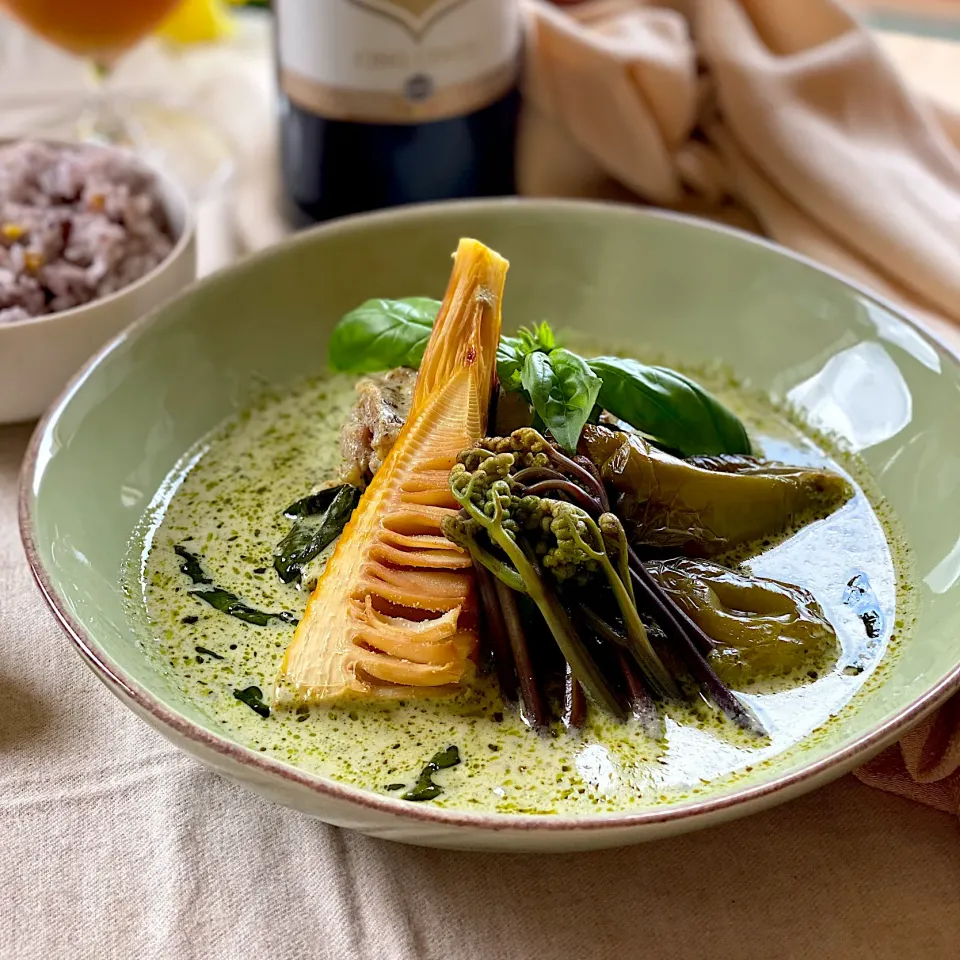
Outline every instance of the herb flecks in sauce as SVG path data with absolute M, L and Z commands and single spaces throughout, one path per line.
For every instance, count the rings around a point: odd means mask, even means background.
M 250 686 L 241 690 L 234 689 L 233 693 L 233 697 L 248 706 L 261 717 L 265 719 L 270 717 L 270 709 L 263 700 L 262 690 L 256 686 Z
M 402 794 L 401 799 L 417 802 L 422 801 L 434 800 L 443 792 L 443 788 L 435 783 L 431 777 L 439 771 L 459 765 L 461 761 L 458 746 L 452 745 L 445 749 L 435 754 L 431 760 L 424 766 L 415 785 L 409 790 Z
M 244 622 L 258 626 L 267 626 L 275 621 L 293 625 L 298 624 L 298 619 L 290 612 L 272 613 L 259 610 L 245 603 L 234 593 L 212 585 L 213 581 L 204 571 L 197 556 L 179 544 L 174 547 L 175 552 L 183 561 L 179 569 L 191 578 L 194 584 L 202 586 L 188 592 L 217 610 Z
M 254 684 L 266 692 L 273 684 L 289 631 L 280 625 L 260 630 L 213 611 L 202 617 L 202 635 L 180 619 L 196 612 L 196 600 L 185 583 L 173 543 L 190 544 L 212 580 L 262 610 L 285 609 L 299 617 L 307 601 L 307 592 L 253 572 L 290 529 L 282 510 L 309 490 L 338 481 L 340 428 L 356 398 L 353 377 L 335 376 L 298 385 L 283 396 L 268 396 L 189 450 L 156 498 L 132 549 L 129 575 L 135 597 L 139 579 L 143 604 L 132 611 L 147 654 L 192 709 L 203 711 L 233 741 L 305 770 L 358 787 L 382 791 L 421 768 L 425 753 L 440 737 L 459 746 L 466 760 L 431 805 L 462 810 L 578 815 L 644 809 L 727 788 L 732 779 L 791 769 L 799 749 L 834 730 L 830 717 L 855 708 L 854 694 L 885 676 L 888 644 L 910 633 L 910 609 L 900 612 L 897 573 L 883 525 L 884 507 L 874 508 L 861 490 L 843 510 L 794 536 L 764 545 L 762 554 L 741 558 L 746 572 L 808 586 L 842 634 L 844 665 L 799 688 L 782 690 L 759 685 L 740 692 L 762 715 L 772 734 L 768 743 L 740 737 L 706 709 L 698 713 L 679 705 L 667 705 L 666 741 L 654 745 L 634 720 L 616 724 L 593 709 L 578 736 L 531 736 L 514 711 L 504 707 L 490 678 L 480 677 L 469 695 L 448 700 L 405 699 L 396 703 L 315 709 L 309 715 L 275 710 L 266 722 L 251 709 L 239 709 L 232 691 Z M 837 465 L 824 444 L 808 439 L 792 421 L 708 370 L 687 371 L 744 419 L 757 441 L 758 455 L 791 463 Z M 869 641 L 853 610 L 841 600 L 851 574 L 867 570 L 886 623 L 879 640 Z M 196 667 L 197 640 L 213 650 L 230 651 L 227 659 Z M 866 475 L 856 459 L 841 456 L 838 464 L 862 485 Z M 579 351 L 589 356 L 612 352 L 602 343 Z M 671 364 L 671 358 L 651 357 L 652 362 Z M 888 542 L 899 550 L 895 531 Z

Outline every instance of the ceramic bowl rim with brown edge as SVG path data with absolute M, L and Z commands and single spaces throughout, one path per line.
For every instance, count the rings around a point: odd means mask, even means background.
M 224 295 L 227 285 L 285 270 L 291 262 L 318 263 L 350 243 L 368 244 L 380 232 L 400 232 L 415 247 L 434 230 L 453 237 L 463 221 L 476 235 L 475 224 L 488 223 L 508 237 L 539 224 L 578 243 L 577 231 L 595 229 L 599 238 L 636 233 L 638 239 L 672 237 L 682 246 L 699 243 L 764 266 L 777 294 L 784 293 L 783 277 L 796 275 L 799 288 L 814 287 L 883 315 L 884 324 L 894 324 L 897 336 L 886 339 L 935 358 L 940 373 L 960 382 L 960 356 L 893 305 L 840 275 L 762 239 L 679 215 L 591 201 L 509 199 L 422 205 L 346 218 L 295 236 L 197 284 L 174 301 L 138 321 L 103 348 L 74 379 L 38 425 L 24 462 L 19 501 L 20 528 L 30 567 L 44 597 L 88 666 L 120 699 L 175 743 L 221 772 L 272 799 L 332 823 L 402 842 L 467 849 L 562 851 L 620 845 L 682 832 L 750 813 L 798 795 L 853 769 L 886 747 L 960 688 L 960 656 L 943 651 L 943 668 L 882 719 L 856 731 L 815 760 L 764 781 L 732 787 L 728 792 L 637 810 L 579 816 L 483 813 L 411 803 L 314 774 L 253 750 L 190 719 L 120 663 L 85 621 L 44 536 L 57 509 L 44 489 L 62 451 L 64 436 L 76 437 L 97 410 L 95 382 L 152 337 L 170 336 L 191 312 Z M 401 294 L 382 294 L 372 283 L 369 296 Z

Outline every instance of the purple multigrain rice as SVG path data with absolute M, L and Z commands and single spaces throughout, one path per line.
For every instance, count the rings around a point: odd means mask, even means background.
M 0 146 L 0 325 L 76 307 L 123 288 L 151 271 L 170 253 L 174 240 L 155 178 L 135 160 L 115 151 L 88 145 L 56 145 L 26 140 Z

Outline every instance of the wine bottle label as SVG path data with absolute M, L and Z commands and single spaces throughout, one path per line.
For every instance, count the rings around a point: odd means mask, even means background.
M 516 83 L 522 34 L 518 0 L 274 0 L 279 83 L 294 104 L 325 118 L 377 123 L 417 123 L 468 114 L 498 100 Z

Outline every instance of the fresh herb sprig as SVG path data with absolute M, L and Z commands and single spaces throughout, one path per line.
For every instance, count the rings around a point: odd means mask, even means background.
M 574 452 L 584 425 L 601 408 L 661 445 L 684 456 L 751 453 L 750 441 L 743 424 L 734 414 L 698 384 L 678 372 L 630 359 L 610 356 L 587 359 L 558 345 L 549 324 L 543 322 L 531 328 L 521 328 L 516 337 L 501 336 L 497 358 L 498 379 L 503 390 L 522 393 L 544 425 L 565 450 Z M 367 373 L 401 366 L 418 367 L 441 303 L 424 297 L 401 300 L 370 300 L 344 316 L 331 335 L 330 362 L 334 370 L 351 373 Z

